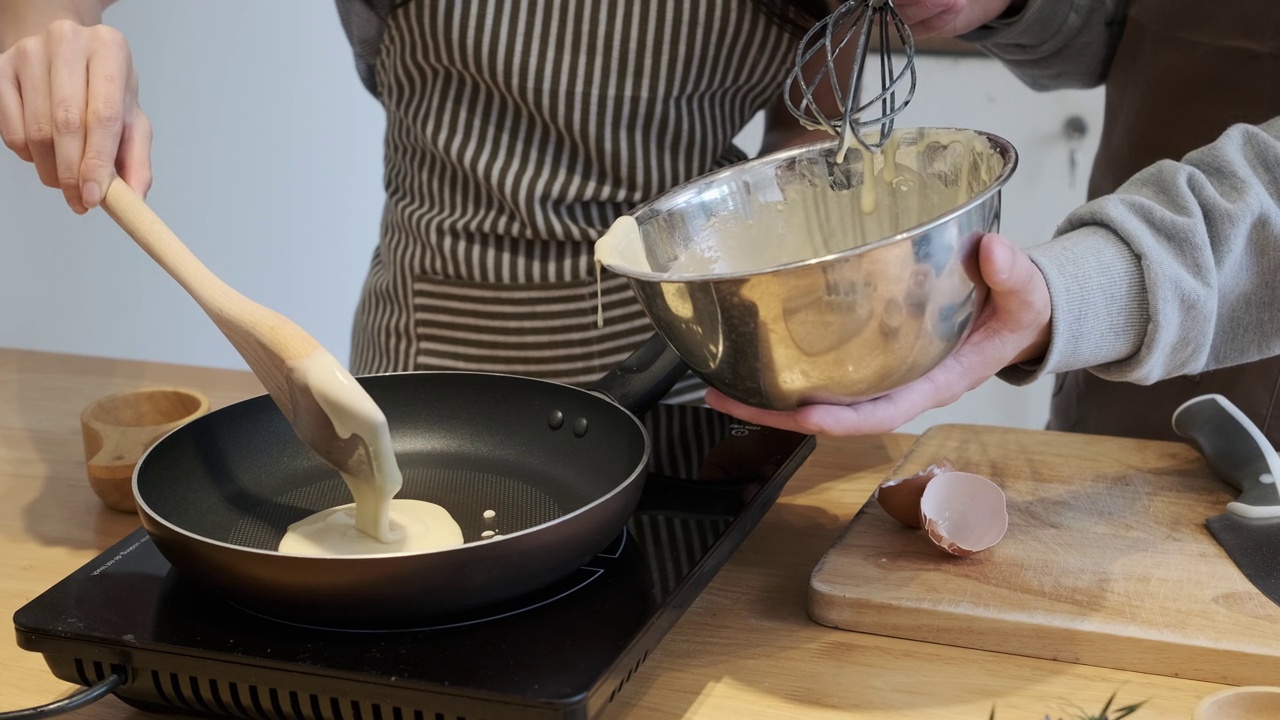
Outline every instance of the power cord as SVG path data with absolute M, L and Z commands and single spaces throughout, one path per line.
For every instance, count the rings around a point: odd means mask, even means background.
M 35 707 L 5 712 L 0 712 L 0 720 L 34 720 L 57 715 L 76 710 L 86 706 L 105 696 L 124 683 L 126 678 L 123 670 L 118 670 L 97 683 L 62 699 Z

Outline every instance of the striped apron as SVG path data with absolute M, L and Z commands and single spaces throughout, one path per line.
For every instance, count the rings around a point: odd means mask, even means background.
M 612 369 L 654 331 L 624 278 L 606 272 L 602 280 L 605 326 L 597 327 L 593 243 L 615 219 L 642 202 L 698 175 L 747 158 L 731 140 L 781 89 L 797 41 L 760 14 L 748 0 L 413 0 L 405 2 L 337 0 L 362 79 L 386 109 L 385 202 L 380 237 L 357 308 L 351 366 L 356 374 L 419 370 L 487 371 L 528 376 L 582 386 Z M 705 387 L 691 374 L 668 396 L 668 401 L 700 403 Z

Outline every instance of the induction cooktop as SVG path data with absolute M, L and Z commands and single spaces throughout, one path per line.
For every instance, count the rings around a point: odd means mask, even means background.
M 507 718 L 594 718 L 620 694 L 670 628 L 754 528 L 816 444 L 812 436 L 748 425 L 703 406 L 658 404 L 643 417 L 654 443 L 645 488 L 636 511 L 610 544 L 578 570 L 518 599 L 460 614 L 433 617 L 408 627 L 371 631 L 309 626 L 256 615 L 204 590 L 172 569 L 141 527 L 17 611 L 14 618 L 20 647 L 43 655 L 57 678 L 89 686 L 117 674 L 124 680 L 113 692 L 123 701 L 149 711 L 266 720 L 497 720 Z

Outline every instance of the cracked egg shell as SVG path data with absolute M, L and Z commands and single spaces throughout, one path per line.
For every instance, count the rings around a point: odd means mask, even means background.
M 942 474 L 955 471 L 955 467 L 947 457 L 912 476 L 891 479 L 881 484 L 874 493 L 875 499 L 888 515 L 907 527 L 921 528 L 920 507 L 921 499 L 927 485 L 936 477 Z
M 958 556 L 967 556 L 988 549 L 1001 540 L 1007 530 L 1008 520 L 1006 497 L 1002 489 L 989 479 L 975 474 L 960 472 L 948 472 L 936 476 L 926 486 L 920 500 L 920 521 L 934 545 L 946 553 Z

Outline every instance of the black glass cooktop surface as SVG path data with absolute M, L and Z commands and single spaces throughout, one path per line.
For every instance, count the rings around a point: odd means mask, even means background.
M 148 710 L 272 720 L 406 720 L 593 717 L 619 693 L 658 642 L 756 524 L 815 445 L 813 437 L 747 425 L 707 408 L 659 404 L 644 417 L 654 443 L 645 490 L 635 513 L 609 546 L 579 570 L 516 600 L 457 615 L 441 616 L 396 630 L 366 631 L 308 627 L 252 614 L 212 594 L 174 572 L 140 528 L 19 610 L 14 618 L 21 647 L 44 654 L 54 673 L 65 680 L 90 685 L 114 671 L 128 674 L 116 696 Z

